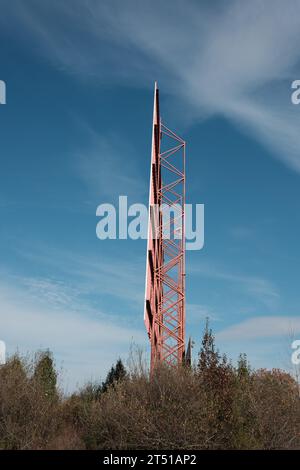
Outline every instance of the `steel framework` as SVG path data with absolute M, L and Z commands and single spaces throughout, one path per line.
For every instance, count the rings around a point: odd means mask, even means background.
M 149 199 L 149 214 L 146 271 L 145 303 L 144 318 L 146 327 L 151 344 L 151 372 L 158 362 L 164 362 L 170 365 L 177 365 L 185 361 L 185 206 L 185 142 L 177 135 L 163 124 L 160 118 L 159 101 L 159 90 L 155 81 L 154 98 L 151 163 Z

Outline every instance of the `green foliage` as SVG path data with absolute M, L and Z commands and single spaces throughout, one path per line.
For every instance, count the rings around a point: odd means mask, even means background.
M 210 371 L 216 369 L 220 364 L 221 359 L 220 355 L 218 351 L 215 347 L 215 339 L 212 330 L 209 326 L 209 321 L 207 318 L 205 329 L 202 340 L 202 346 L 200 352 L 199 351 L 198 369 L 200 372 L 204 372 L 210 370 Z
M 251 368 L 247 358 L 247 355 L 245 354 L 240 354 L 238 359 L 237 370 L 238 377 L 242 380 L 242 379 L 246 379 L 250 377 L 251 373 Z
M 198 363 L 195 368 L 189 367 L 170 368 L 165 366 L 158 367 L 150 378 L 143 368 L 126 371 L 121 359 L 111 368 L 103 385 L 89 384 L 69 397 L 62 397 L 56 390 L 57 374 L 50 351 L 39 353 L 34 361 L 16 355 L 0 368 L 0 449 L 9 449 L 176 449 L 300 449 L 300 402 L 298 385 L 290 375 L 280 370 L 252 370 L 245 355 L 240 355 L 236 368 L 216 348 L 213 334 L 207 321 L 204 333 Z
M 34 380 L 32 374 L 35 364 L 29 358 L 25 358 L 15 355 L 7 361 L 5 365 L 0 367 L 0 449 L 22 449 L 37 448 L 35 449 L 47 448 L 51 440 L 56 435 L 60 422 L 60 404 L 51 402 L 46 396 L 40 381 Z
M 53 358 L 51 353 L 48 349 L 47 351 L 41 351 L 37 353 L 35 366 L 33 378 L 39 385 L 48 399 L 53 399 L 57 398 L 57 391 L 56 387 L 57 381 L 57 374 L 55 369 L 54 364 Z
M 110 370 L 107 375 L 106 379 L 102 384 L 101 391 L 105 393 L 108 389 L 108 388 L 125 379 L 127 375 L 126 369 L 125 368 L 121 359 L 119 358 L 117 361 L 115 366 L 112 366 Z
M 9 380 L 11 385 L 13 385 L 11 379 L 13 379 L 17 385 L 18 384 L 21 383 L 27 379 L 27 368 L 26 361 L 16 354 L 9 359 L 5 365 L 1 366 L 1 374 L 2 380 Z

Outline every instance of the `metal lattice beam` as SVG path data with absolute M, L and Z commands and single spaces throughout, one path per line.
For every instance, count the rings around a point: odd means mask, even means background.
M 164 362 L 170 365 L 177 365 L 183 362 L 185 354 L 185 223 L 185 142 L 161 122 L 159 108 L 159 91 L 155 82 L 150 183 L 149 200 L 149 218 L 147 252 L 145 302 L 144 320 L 151 344 L 151 371 L 158 362 Z

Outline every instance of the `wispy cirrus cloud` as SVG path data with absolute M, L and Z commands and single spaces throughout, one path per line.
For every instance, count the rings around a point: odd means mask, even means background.
M 145 331 L 119 321 L 113 316 L 109 316 L 98 308 L 92 308 L 87 300 L 83 301 L 79 294 L 74 295 L 74 289 L 60 281 L 46 278 L 24 278 L 15 276 L 11 280 L 7 275 L 5 280 L 0 279 L 0 307 L 1 339 L 5 341 L 9 355 L 15 353 L 17 348 L 22 354 L 45 348 L 49 348 L 54 353 L 59 369 L 62 365 L 67 371 L 62 383 L 65 390 L 72 390 L 77 383 L 82 384 L 86 381 L 103 379 L 109 367 L 121 354 L 126 360 L 132 342 L 141 346 L 145 345 Z
M 209 306 L 200 304 L 196 304 L 188 303 L 186 305 L 186 315 L 187 323 L 191 326 L 195 326 L 199 327 L 200 321 L 206 321 L 206 319 L 209 319 L 209 321 L 216 321 L 220 320 L 219 316 L 218 315 L 214 310 L 214 309 Z
M 266 315 L 256 316 L 233 324 L 221 330 L 216 333 L 216 343 L 221 351 L 226 351 L 226 355 L 235 361 L 241 353 L 246 353 L 252 367 L 257 368 L 279 368 L 287 370 L 291 373 L 295 372 L 291 361 L 291 357 L 293 350 L 291 346 L 293 334 L 297 338 L 300 333 L 300 318 L 298 314 L 282 316 Z
M 27 296 L 35 301 L 41 302 L 45 302 L 53 308 L 59 308 L 69 306 L 75 302 L 78 298 L 79 293 L 77 289 L 69 285 L 64 281 L 51 278 L 33 277 L 20 277 L 14 276 L 14 280 L 17 280 L 22 288 L 27 291 Z
M 21 244 L 15 251 L 19 259 L 31 266 L 31 274 L 24 274 L 23 269 L 13 270 L 3 264 L 0 271 L 0 338 L 6 342 L 9 355 L 17 350 L 23 353 L 41 348 L 50 348 L 53 352 L 59 368 L 62 364 L 67 371 L 62 383 L 64 388 L 73 389 L 77 382 L 81 384 L 91 379 L 103 379 L 109 367 L 121 355 L 126 361 L 132 342 L 143 347 L 147 344 L 142 315 L 144 280 L 140 273 L 144 271 L 144 259 L 137 259 L 135 263 L 128 259 L 118 257 L 117 253 L 108 254 L 102 251 L 92 254 L 82 254 L 41 244 L 33 246 Z
M 113 82 L 142 87 L 151 86 L 154 79 L 158 79 L 165 90 L 185 102 L 185 109 L 194 122 L 214 116 L 221 116 L 229 120 L 244 132 L 259 141 L 290 168 L 300 172 L 300 111 L 290 103 L 290 80 L 299 77 L 300 3 L 294 0 L 284 4 L 278 0 L 272 2 L 257 0 L 242 3 L 238 1 L 220 2 L 142 1 L 116 1 L 74 0 L 70 2 L 29 0 L 16 2 L 2 6 L 0 21 L 3 31 L 7 26 L 23 40 L 32 42 L 36 51 L 62 71 L 82 79 L 91 79 L 108 86 Z M 45 250 L 45 262 L 73 278 L 70 286 L 61 285 L 60 278 L 27 278 L 22 281 L 30 292 L 24 294 L 23 317 L 20 303 L 16 306 L 14 298 L 22 295 L 14 290 L 3 297 L 2 312 L 12 312 L 9 332 L 13 332 L 13 322 L 23 325 L 24 318 L 40 327 L 34 335 L 43 337 L 40 325 L 53 332 L 53 325 L 58 319 L 57 309 L 67 319 L 62 326 L 73 335 L 70 312 L 77 312 L 83 296 L 95 292 L 116 297 L 127 302 L 141 302 L 143 293 L 143 279 L 140 275 L 144 270 L 115 258 L 113 264 L 111 259 L 88 260 L 72 253 L 51 254 Z M 96 194 L 101 191 L 106 197 L 114 197 L 114 187 L 120 193 L 125 186 L 127 195 L 129 185 L 137 194 L 142 188 L 134 186 L 135 181 L 126 174 L 117 171 L 121 165 L 119 144 L 112 139 L 102 139 L 92 136 L 90 146 L 78 154 L 78 173 L 87 186 Z M 279 301 L 279 290 L 271 281 L 260 276 L 239 274 L 222 269 L 199 266 L 194 273 L 229 284 L 271 308 Z M 193 304 L 190 312 L 203 317 L 212 312 L 208 307 Z M 254 318 L 227 335 L 237 335 L 254 328 Z M 53 307 L 53 311 L 32 301 L 32 297 L 46 299 Z M 100 334 L 101 326 L 94 324 L 93 312 L 89 312 L 88 326 Z M 261 324 L 262 331 L 268 331 L 270 318 Z M 85 331 L 84 323 L 76 317 L 75 325 Z M 277 331 L 285 324 L 276 319 Z M 34 256 L 42 263 L 42 254 L 35 252 Z M 128 334 L 128 330 L 120 329 L 116 335 Z M 115 177 L 108 186 L 107 175 Z M 86 332 L 87 340 L 91 338 L 92 332 Z M 107 333 L 104 320 L 103 333 Z M 48 319 L 39 316 L 44 312 Z M 47 322 L 52 315 L 53 323 Z M 27 306 L 33 304 L 33 310 Z
M 192 276 L 201 276 L 210 279 L 223 281 L 230 285 L 237 286 L 240 292 L 242 292 L 253 298 L 258 300 L 266 306 L 271 309 L 277 304 L 280 298 L 280 294 L 274 283 L 268 279 L 258 276 L 234 272 L 223 267 L 217 266 L 212 263 L 208 264 L 203 262 L 198 264 L 192 263 L 189 267 L 189 271 Z
M 229 233 L 234 239 L 242 241 L 251 241 L 256 238 L 257 234 L 257 230 L 255 228 L 241 225 L 237 225 L 229 229 Z
M 46 267 L 48 272 L 53 273 L 53 277 L 48 276 L 46 280 L 37 278 L 15 277 L 16 281 L 20 280 L 23 286 L 27 286 L 31 292 L 39 291 L 42 296 L 44 291 L 55 299 L 57 295 L 61 299 L 76 298 L 94 293 L 104 296 L 109 295 L 126 302 L 139 305 L 143 302 L 144 279 L 141 275 L 145 268 L 144 258 L 137 258 L 135 262 L 130 259 L 121 258 L 118 253 L 106 254 L 102 251 L 94 255 L 81 254 L 41 244 L 40 246 L 21 248 L 17 250 L 18 256 L 31 263 L 41 267 Z M 63 291 L 62 297 L 58 294 Z
M 142 86 L 152 84 L 152 79 L 158 78 L 169 92 L 186 101 L 190 115 L 191 109 L 195 120 L 217 115 L 225 117 L 266 146 L 290 168 L 300 172 L 300 136 L 298 131 L 300 123 L 300 111 L 290 102 L 290 89 L 291 79 L 299 78 L 300 3 L 296 0 L 292 0 L 284 5 L 278 0 L 272 2 L 257 0 L 243 4 L 237 0 L 210 4 L 191 1 L 149 2 L 130 0 L 123 2 L 119 0 L 98 2 L 93 0 L 66 2 L 41 2 L 31 0 L 27 2 L 18 2 L 18 8 L 6 6 L 2 17 L 17 22 L 23 32 L 38 43 L 42 53 L 63 70 L 85 77 L 90 77 L 108 83 L 112 80 Z
M 91 195 L 97 197 L 99 203 L 106 202 L 117 202 L 119 195 L 126 195 L 134 201 L 147 200 L 147 187 L 142 179 L 136 162 L 135 149 L 126 141 L 115 134 L 108 132 L 105 136 L 98 133 L 87 123 L 80 120 L 78 128 L 86 136 L 84 148 L 78 150 L 74 156 L 74 168 L 77 175 L 86 186 Z
M 216 335 L 218 340 L 238 340 L 242 341 L 244 340 L 277 337 L 285 338 L 284 336 L 288 337 L 289 333 L 300 334 L 300 316 L 259 316 L 257 317 L 253 317 L 237 324 L 235 324 L 221 331 Z

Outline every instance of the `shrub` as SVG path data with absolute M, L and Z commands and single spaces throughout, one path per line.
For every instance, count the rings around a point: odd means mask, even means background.
M 141 357 L 132 362 L 132 368 L 128 373 L 120 360 L 111 368 L 103 385 L 90 383 L 69 397 L 63 397 L 57 388 L 57 374 L 50 351 L 38 353 L 33 361 L 15 354 L 0 370 L 0 449 L 189 449 L 300 449 L 300 408 L 299 389 L 295 380 L 286 372 L 278 370 L 252 370 L 245 355 L 241 355 L 236 368 L 216 349 L 213 334 L 207 322 L 197 366 L 170 368 L 162 365 L 156 369 L 150 378 L 144 367 Z

